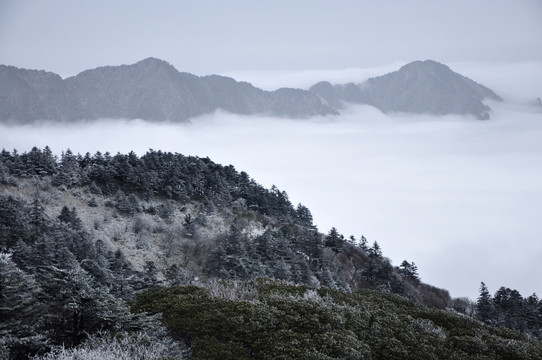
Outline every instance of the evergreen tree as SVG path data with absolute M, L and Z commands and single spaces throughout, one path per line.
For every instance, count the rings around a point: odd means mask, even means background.
M 477 310 L 477 317 L 481 320 L 485 322 L 489 323 L 493 322 L 494 318 L 494 311 L 493 300 L 489 292 L 487 287 L 483 281 L 480 287 L 480 294 L 477 300 L 476 306 Z
M 305 226 L 309 228 L 315 229 L 315 227 L 313 224 L 313 218 L 311 213 L 309 209 L 300 203 L 299 203 L 295 211 L 295 216 L 297 223 L 303 226 Z
M 44 275 L 48 276 L 48 281 L 44 283 L 46 298 L 49 307 L 43 316 L 52 334 L 52 338 L 56 344 L 77 345 L 89 334 L 100 330 L 111 330 L 125 328 L 133 320 L 128 308 L 120 299 L 113 296 L 108 289 L 97 285 L 89 274 L 76 264 L 72 264 L 68 269 L 63 269 L 53 266 L 48 266 Z
M 90 184 L 89 191 L 93 194 L 98 195 L 102 195 L 102 191 L 100 187 L 97 185 L 95 181 L 92 181 L 91 186 Z
M 188 283 L 187 279 L 185 275 L 181 269 L 175 264 L 174 264 L 168 268 L 165 274 L 165 277 L 169 285 L 172 286 L 183 285 Z
M 523 299 L 521 295 L 517 290 L 513 290 L 509 288 L 501 287 L 494 295 L 493 301 L 495 308 L 497 324 L 511 328 L 520 330 L 524 330 L 523 326 L 525 325 L 521 318 L 523 314 Z
M 159 282 L 157 278 L 158 273 L 158 269 L 156 265 L 153 261 L 146 261 L 143 271 L 143 282 L 144 280 L 146 286 L 144 287 L 150 287 L 158 285 Z
M 93 207 L 97 207 L 98 205 L 98 204 L 95 197 L 93 195 L 90 200 L 89 200 L 87 204 L 89 205 L 87 206 Z
M 213 274 L 230 279 L 246 280 L 250 278 L 253 270 L 252 261 L 249 254 L 257 252 L 252 248 L 252 244 L 242 232 L 239 224 L 236 219 L 231 226 L 229 232 L 219 238 L 217 246 L 212 255 L 211 266 L 213 270 Z
M 539 309 L 540 301 L 537 295 L 533 293 L 532 295 L 525 299 L 524 304 L 524 312 L 521 319 L 525 326 L 528 332 L 541 339 L 542 331 L 542 314 Z
M 359 243 L 359 247 L 364 251 L 368 251 L 369 250 L 368 246 L 368 242 L 365 236 L 362 235 Z
M 19 268 L 12 259 L 12 255 L 8 253 L 0 253 L 0 339 L 8 339 L 8 345 L 11 349 L 12 358 L 17 358 L 18 353 L 26 353 L 28 348 L 36 348 L 42 345 L 46 342 L 46 334 L 43 328 L 43 317 L 44 305 L 39 299 L 40 288 L 32 275 L 27 274 Z
M 382 256 L 382 251 L 380 246 L 377 241 L 374 241 L 372 246 L 369 250 L 369 255 L 372 257 L 381 258 Z
M 342 234 L 339 234 L 336 228 L 334 227 L 333 227 L 328 234 L 325 239 L 325 243 L 324 243 L 326 247 L 330 247 L 333 251 L 338 252 L 342 252 L 345 244 L 345 240 Z
M 31 230 L 30 237 L 34 240 L 45 230 L 47 217 L 45 213 L 45 210 L 39 199 L 39 193 L 36 191 L 33 202 L 32 202 L 29 210 L 29 214 Z
M 58 172 L 56 174 L 53 178 L 53 184 L 57 186 L 63 186 L 67 188 L 77 185 L 80 185 L 80 181 L 81 171 L 77 157 L 68 149 L 67 151 L 62 153 L 60 164 L 58 168 Z
M 26 242 L 30 242 L 31 238 L 33 237 L 30 228 L 31 220 L 26 207 L 23 201 L 17 199 L 10 195 L 6 195 L 0 194 L 0 250 L 4 250 L 7 251 L 13 247 L 19 239 L 21 239 Z
M 67 206 L 63 206 L 63 207 L 59 216 L 58 215 L 58 220 L 66 224 L 74 230 L 77 231 L 82 230 L 83 225 L 82 222 L 79 217 L 75 208 L 76 207 L 72 207 L 71 211 Z
M 408 261 L 404 260 L 399 267 L 399 273 L 406 277 L 417 280 L 419 280 L 418 269 L 414 262 L 410 263 Z

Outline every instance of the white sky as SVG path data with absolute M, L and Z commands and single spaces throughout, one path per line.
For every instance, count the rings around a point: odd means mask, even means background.
M 118 1 L 80 0 L 1 0 L 0 5 L 0 63 L 35 69 L 45 69 L 67 77 L 89 68 L 107 65 L 131 64 L 150 56 L 166 60 L 180 70 L 202 75 L 240 70 L 283 70 L 336 69 L 379 66 L 398 61 L 429 59 L 445 62 L 472 61 L 512 62 L 542 59 L 542 2 L 538 0 L 455 0 L 445 1 L 423 0 L 391 0 L 371 1 L 349 0 L 334 1 L 318 0 L 282 0 L 264 1 L 242 0 L 164 1 L 122 0 Z
M 56 126 L 48 128 L 0 127 L 0 148 L 24 150 L 47 145 L 59 152 L 69 147 L 76 152 L 116 151 L 143 153 L 149 148 L 207 157 L 222 164 L 233 164 L 267 187 L 274 184 L 310 208 L 321 231 L 335 226 L 346 235 L 366 235 L 370 241 L 377 240 L 396 266 L 404 259 L 417 262 L 423 281 L 451 290 L 452 295 L 476 297 L 480 282 L 485 281 L 494 293 L 501 285 L 518 289 L 523 295 L 542 294 L 542 278 L 539 267 L 542 250 L 542 116 L 529 104 L 542 95 L 542 1 L 461 0 L 451 1 L 248 1 L 53 1 L 0 0 L 0 64 L 53 71 L 65 77 L 96 66 L 130 64 L 150 56 L 167 60 L 179 70 L 200 74 L 222 73 L 270 90 L 282 86 L 307 87 L 322 79 L 337 82 L 357 81 L 393 70 L 409 61 L 429 58 L 446 63 L 457 71 L 495 90 L 506 102 L 492 105 L 495 110 L 490 122 L 479 122 L 463 117 L 385 116 L 370 107 L 353 108 L 339 118 L 315 119 L 306 122 L 233 116 L 221 113 L 202 117 L 191 126 L 151 125 L 138 122 L 102 122 L 82 127 Z

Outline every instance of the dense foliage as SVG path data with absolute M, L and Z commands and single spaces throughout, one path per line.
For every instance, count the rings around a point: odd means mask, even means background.
M 56 220 L 47 219 L 37 200 L 30 206 L 10 196 L 0 196 L 0 246 L 5 253 L 0 253 L 0 340 L 9 346 L 11 358 L 25 358 L 26 354 L 48 349 L 52 345 L 77 345 L 90 333 L 106 330 L 116 331 L 120 330 L 157 331 L 160 327 L 156 319 L 133 315 L 123 300 L 124 295 L 149 286 L 144 276 L 134 276 L 135 272 L 120 251 L 113 252 L 104 248 L 101 241 L 95 241 L 83 230 L 74 211 L 64 210 Z
M 280 220 L 294 218 L 296 214 L 285 193 L 274 187 L 268 190 L 259 185 L 244 172 L 237 172 L 233 166 L 224 166 L 214 163 L 207 158 L 202 158 L 151 150 L 140 158 L 135 153 L 111 155 L 98 152 L 92 156 L 88 153 L 83 156 L 74 154 L 69 150 L 63 153 L 59 162 L 47 146 L 43 151 L 36 148 L 27 153 L 20 154 L 3 150 L 0 156 L 0 179 L 6 182 L 10 182 L 10 176 L 25 177 L 50 175 L 54 186 L 67 188 L 88 185 L 96 192 L 114 196 L 120 192 L 124 194 L 136 194 L 144 199 L 160 196 L 182 202 L 196 200 L 222 207 L 231 206 L 235 199 L 244 198 L 247 208 L 256 210 L 261 214 L 273 216 Z M 129 212 L 138 210 L 128 199 L 126 206 L 120 209 Z
M 482 283 L 480 289 L 480 295 L 477 301 L 477 318 L 488 324 L 496 325 L 518 330 L 535 336 L 542 340 L 542 302 L 535 293 L 524 299 L 519 292 L 502 286 L 492 297 L 484 283 Z
M 0 154 L 0 350 L 15 359 L 53 349 L 58 354 L 69 354 L 57 346 L 81 346 L 79 355 L 95 350 L 87 335 L 104 332 L 144 334 L 158 344 L 170 343 L 181 349 L 188 344 L 196 358 L 243 358 L 282 358 L 400 358 L 400 353 L 419 354 L 422 348 L 411 348 L 410 342 L 420 335 L 436 358 L 452 358 L 448 354 L 474 354 L 477 350 L 448 353 L 453 344 L 481 341 L 480 359 L 498 350 L 502 340 L 517 353 L 522 345 L 527 355 L 536 354 L 539 345 L 515 333 L 487 328 L 472 320 L 460 318 L 481 330 L 456 340 L 453 328 L 463 323 L 456 317 L 418 305 L 444 310 L 449 307 L 494 325 L 506 326 L 541 338 L 542 302 L 534 295 L 524 300 L 517 292 L 503 287 L 493 298 L 488 293 L 475 304 L 466 299 L 451 299 L 447 291 L 422 283 L 414 262 L 403 261 L 397 268 L 384 256 L 380 244 L 351 236 L 347 239 L 334 228 L 324 235 L 315 228 L 310 211 L 304 205 L 293 206 L 284 191 L 262 188 L 245 173 L 205 159 L 151 150 L 142 156 L 104 153 L 75 155 L 67 149 L 58 160 L 47 147 L 21 154 L 3 150 Z M 187 286 L 144 293 L 134 304 L 135 313 L 125 304 L 144 290 L 177 285 Z M 164 312 L 164 319 L 175 337 L 171 340 L 157 318 L 141 311 Z M 395 333 L 395 326 L 413 327 L 408 334 Z M 403 316 L 395 307 L 411 309 Z M 102 346 L 117 346 L 114 339 Z M 380 292 L 357 292 L 361 289 L 372 289 Z M 260 280 L 264 278 L 282 281 L 276 283 Z M 387 342 L 397 340 L 395 348 Z
M 352 236 L 348 240 L 334 228 L 324 237 L 313 224 L 311 212 L 304 205 L 292 206 L 286 193 L 273 187 L 269 190 L 262 187 L 243 172 L 239 173 L 231 166 L 222 166 L 209 160 L 151 150 L 141 158 L 132 153 L 127 155 L 117 154 L 74 155 L 70 150 L 64 152 L 58 162 L 47 147 L 43 150 L 33 148 L 30 152 L 21 154 L 3 151 L 0 156 L 0 178 L 3 182 L 16 184 L 18 178 L 37 177 L 39 184 L 35 188 L 52 186 L 58 189 L 83 189 L 89 197 L 88 206 L 97 207 L 96 198 L 103 198 L 123 216 L 132 217 L 142 213 L 168 218 L 175 208 L 195 201 L 202 206 L 196 215 L 187 214 L 182 221 L 182 231 L 172 228 L 164 233 L 168 246 L 165 257 L 176 253 L 176 245 L 183 237 L 198 246 L 211 239 L 212 244 L 207 251 L 191 251 L 189 255 L 198 258 L 197 263 L 205 265 L 195 270 L 176 267 L 167 272 L 170 282 L 177 283 L 201 276 L 244 280 L 266 277 L 276 278 L 309 285 L 318 285 L 348 289 L 371 288 L 403 294 L 431 306 L 444 308 L 450 299 L 447 292 L 421 283 L 417 277 L 416 270 L 406 260 L 399 269 L 393 267 L 376 242 L 369 246 L 363 236 L 359 241 Z M 25 220 L 8 218 L 15 212 L 6 205 L 6 228 L 22 233 L 6 235 L 3 247 L 11 251 L 15 241 L 27 237 L 40 232 L 26 226 Z M 206 216 L 222 211 L 234 211 L 228 231 L 205 238 L 199 230 L 205 226 Z M 72 229 L 81 230 L 75 209 L 63 209 L 58 218 L 63 224 L 70 224 Z M 251 238 L 245 228 L 252 222 L 259 222 L 264 228 L 261 235 Z M 22 224 L 20 229 L 11 229 L 14 223 Z M 19 213 L 24 214 L 28 212 L 22 204 Z M 35 208 L 41 206 L 39 199 L 34 199 Z M 143 204 L 152 199 L 161 201 Z M 145 228 L 142 223 L 133 227 Z M 91 244 L 95 240 L 86 238 Z
M 353 292 L 291 285 L 275 281 L 259 281 L 251 283 L 237 284 L 217 284 L 206 289 L 192 286 L 152 290 L 141 294 L 133 305 L 135 311 L 163 312 L 165 322 L 176 336 L 183 339 L 192 346 L 194 359 L 398 359 L 540 359 L 542 355 L 542 344 L 530 337 L 502 328 L 489 327 L 473 319 L 421 306 L 396 295 L 367 290 Z M 233 288 L 237 291 L 224 292 L 223 288 Z

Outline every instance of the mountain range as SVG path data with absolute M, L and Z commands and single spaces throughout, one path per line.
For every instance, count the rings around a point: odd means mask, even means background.
M 41 70 L 29 70 L 0 64 L 0 122 L 18 124 L 44 120 L 62 121 L 91 120 L 102 118 L 117 118 L 180 122 L 221 109 L 228 112 L 247 115 L 258 114 L 282 117 L 303 118 L 318 115 L 337 115 L 348 103 L 373 105 L 384 112 L 428 113 L 440 115 L 449 114 L 470 114 L 481 119 L 488 119 L 490 108 L 481 102 L 486 98 L 501 100 L 493 91 L 453 71 L 447 66 L 431 60 L 413 62 L 392 73 L 370 79 L 360 84 L 353 83 L 333 85 L 328 82 L 317 83 L 308 90 L 284 88 L 273 91 L 265 91 L 245 82 L 239 82 L 231 78 L 217 75 L 199 76 L 179 71 L 165 61 L 154 58 L 148 58 L 132 65 L 108 66 L 84 71 L 75 76 L 62 79 L 59 75 Z
M 320 82 L 309 88 L 312 92 L 317 94 L 329 105 L 339 109 L 344 107 L 346 103 L 366 104 L 374 106 L 384 112 L 426 113 L 438 115 L 455 114 L 471 114 L 480 119 L 489 119 L 490 108 L 482 102 L 485 98 L 501 101 L 500 97 L 491 90 L 453 71 L 447 66 L 432 60 L 412 62 L 402 67 L 397 71 L 381 76 L 369 79 L 361 84 L 347 83 L 349 84 L 333 85 L 328 82 Z
M 246 82 L 239 82 L 227 77 L 215 75 L 201 77 L 191 74 L 177 71 L 173 66 L 164 61 L 152 57 L 132 65 L 108 66 L 84 71 L 77 75 L 64 80 L 59 76 L 50 72 L 21 69 L 9 66 L 0 66 L 0 121 L 16 123 L 27 123 L 39 120 L 71 121 L 80 119 L 119 118 L 182 122 L 194 117 L 212 112 L 219 109 L 238 114 L 264 114 L 287 117 L 304 117 L 318 115 L 336 114 L 335 110 L 323 104 L 314 93 L 298 89 L 279 89 L 275 91 L 265 91 L 257 88 Z

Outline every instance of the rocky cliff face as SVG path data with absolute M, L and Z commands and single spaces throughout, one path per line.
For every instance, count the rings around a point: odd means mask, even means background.
M 485 99 L 502 100 L 493 91 L 453 71 L 447 66 L 431 60 L 412 62 L 402 67 L 397 71 L 378 77 L 372 78 L 361 84 L 333 85 L 323 82 L 314 85 L 310 90 L 323 98 L 327 104 L 337 107 L 344 106 L 344 103 L 352 103 L 372 105 L 385 112 L 425 113 L 438 115 L 453 114 L 470 114 L 482 119 L 488 119 L 490 108 L 481 101 Z

